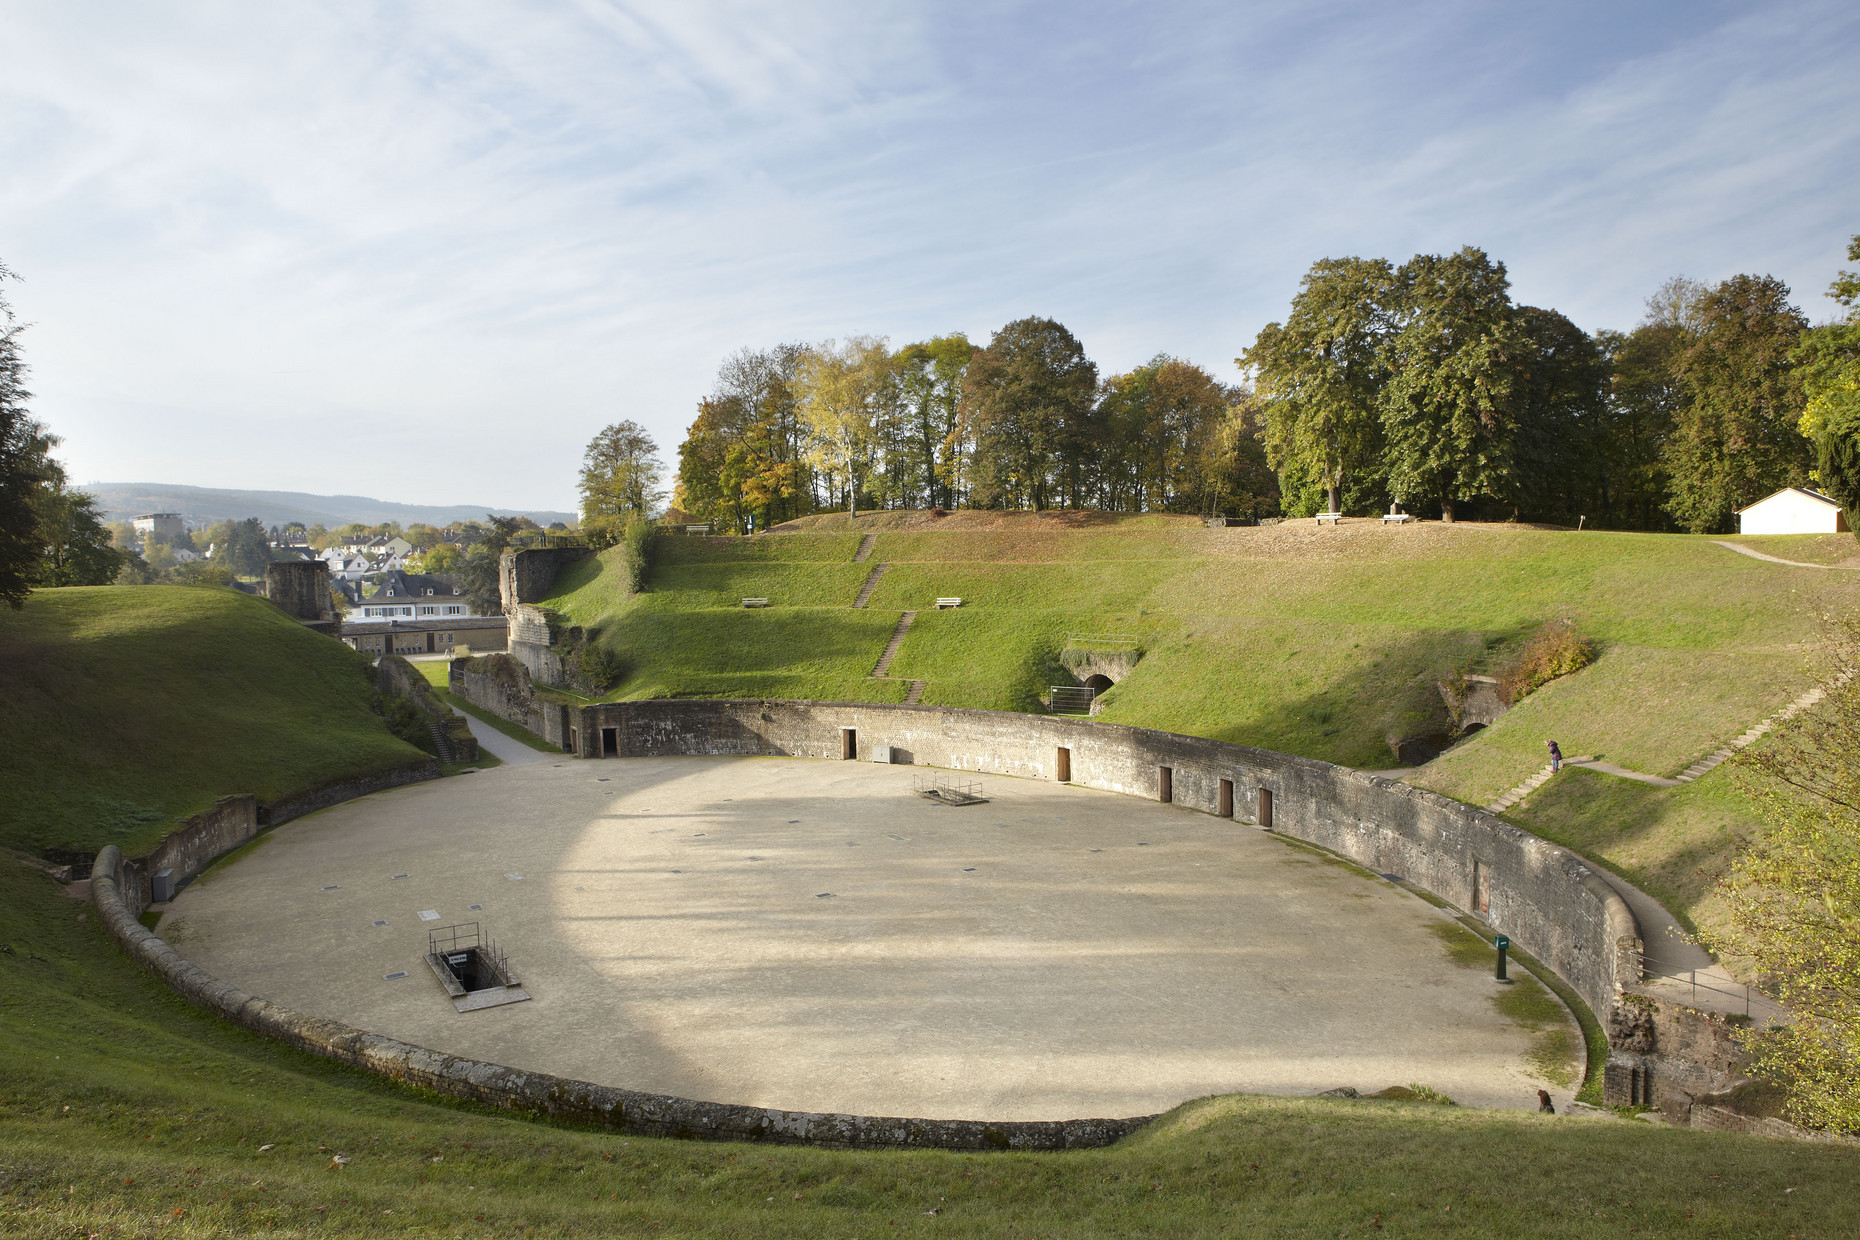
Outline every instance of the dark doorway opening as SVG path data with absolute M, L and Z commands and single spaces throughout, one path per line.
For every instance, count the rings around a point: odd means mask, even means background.
M 1162 765 L 1159 769 L 1159 800 L 1163 802 L 1173 802 L 1173 768 Z
M 1491 900 L 1490 869 L 1475 858 L 1474 865 L 1474 889 L 1473 896 L 1474 912 L 1481 917 L 1489 916 Z
M 1234 786 L 1232 780 L 1223 778 L 1219 780 L 1217 802 L 1217 816 L 1231 818 L 1233 814 L 1233 798 Z
M 1058 782 L 1069 782 L 1071 778 L 1071 749 L 1064 747 L 1056 748 L 1055 777 Z
M 577 728 L 571 727 L 569 730 L 569 738 L 567 743 L 564 748 L 565 752 L 573 754 L 578 753 L 579 749 L 578 732 Z
M 602 757 L 615 757 L 619 755 L 618 727 L 605 727 L 601 729 Z
M 852 728 L 840 728 L 841 746 L 841 760 L 857 760 L 857 743 L 856 730 Z
M 1095 696 L 1102 693 L 1112 687 L 1113 683 L 1110 678 L 1102 674 L 1094 674 L 1084 679 L 1082 683 L 1085 687 L 1091 688 Z
M 1270 830 L 1273 826 L 1273 815 L 1274 811 L 1272 790 L 1261 786 L 1257 791 L 1258 801 L 1257 821 L 1260 827 Z

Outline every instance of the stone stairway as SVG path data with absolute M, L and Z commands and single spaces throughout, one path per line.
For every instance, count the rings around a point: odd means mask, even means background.
M 874 549 L 877 537 L 876 533 L 867 533 L 863 537 L 860 545 L 853 558 L 853 562 L 866 562 Z
M 912 705 L 919 704 L 927 682 L 921 679 L 911 680 L 911 686 L 904 701 L 905 705 Z
M 852 605 L 856 609 L 865 607 L 869 599 L 889 567 L 887 563 L 879 563 L 870 571 Z
M 456 761 L 454 750 L 449 737 L 439 723 L 429 719 L 427 725 L 431 737 L 434 742 L 437 753 L 442 762 L 450 764 Z
M 1818 686 L 1808 691 L 1771 716 L 1758 723 L 1728 744 L 1701 757 L 1677 776 L 1679 782 L 1691 782 L 1742 750 L 1782 723 L 1819 702 L 1825 697 L 1825 690 Z
M 1500 813 L 1522 800 L 1551 779 L 1554 773 L 1553 767 L 1547 763 L 1541 769 L 1485 807 L 1489 812 Z M 1566 760 L 1565 765 L 1592 760 L 1586 757 Z
M 874 678 L 884 677 L 902 642 L 912 625 L 917 613 L 913 611 L 904 611 L 884 651 L 870 675 Z

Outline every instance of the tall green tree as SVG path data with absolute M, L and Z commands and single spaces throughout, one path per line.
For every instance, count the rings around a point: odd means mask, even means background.
M 810 461 L 820 475 L 840 481 L 850 517 L 856 517 L 858 496 L 873 474 L 884 433 L 896 406 L 896 377 L 890 352 L 882 338 L 854 337 L 842 342 L 828 341 L 810 350 L 800 363 L 794 387 L 802 420 L 810 435 Z
M 1737 275 L 1711 289 L 1697 303 L 1697 324 L 1676 362 L 1682 402 L 1663 456 L 1671 476 L 1669 510 L 1680 524 L 1694 533 L 1731 531 L 1735 511 L 1783 487 L 1808 484 L 1813 452 L 1799 427 L 1805 404 L 1801 371 L 1791 357 L 1808 324 L 1789 300 L 1789 286 L 1772 276 Z
M 960 500 L 969 446 L 961 431 L 961 398 L 964 380 L 976 347 L 960 332 L 905 346 L 895 358 L 905 416 L 902 422 L 904 433 L 900 447 L 911 455 L 914 477 L 921 480 L 923 503 L 929 507 L 954 507 Z
M 1418 255 L 1396 271 L 1393 294 L 1395 324 L 1381 352 L 1389 377 L 1380 402 L 1391 493 L 1402 502 L 1438 501 L 1445 521 L 1453 521 L 1458 504 L 1484 496 L 1505 497 L 1513 494 L 1519 429 L 1525 396 L 1521 364 L 1531 349 L 1511 305 L 1506 267 L 1470 245 L 1450 256 Z
M 1077 339 L 1061 324 L 1049 318 L 1029 317 L 1008 323 L 971 359 L 964 382 L 962 414 L 974 441 L 971 469 L 972 500 L 980 506 L 1049 509 L 1062 494 L 1076 496 L 1082 489 L 1098 373 Z
M 37 490 L 34 504 L 42 556 L 38 583 L 47 586 L 107 585 L 114 582 L 130 557 L 112 546 L 113 536 L 103 522 L 92 495 L 70 489 L 61 468 L 55 475 Z
M 1497 498 L 1511 505 L 1513 517 L 1575 526 L 1583 518 L 1598 517 L 1608 491 L 1609 465 L 1604 450 L 1609 424 L 1607 415 L 1608 359 L 1601 344 L 1560 313 L 1524 305 L 1515 310 L 1516 327 L 1526 348 L 1519 360 L 1519 423 L 1514 451 L 1514 477 L 1509 492 Z
M 1800 369 L 1806 406 L 1799 427 L 1814 448 L 1816 485 L 1847 509 L 1849 526 L 1860 539 L 1860 271 L 1841 271 L 1830 287 L 1830 295 L 1847 310 L 1839 321 L 1815 328 L 1805 334 L 1791 356 Z M 1852 237 L 1847 254 L 1850 261 L 1860 262 L 1860 236 Z
M 217 536 L 213 559 L 235 577 L 262 577 L 269 562 L 269 546 L 265 527 L 256 517 L 249 517 L 241 521 L 228 522 Z
M 1387 260 L 1352 258 L 1319 260 L 1305 275 L 1285 322 L 1268 324 L 1236 363 L 1251 374 L 1263 405 L 1268 461 L 1281 473 L 1316 478 L 1326 494 L 1330 511 L 1342 511 L 1346 481 L 1356 474 L 1381 472 L 1382 429 L 1380 400 L 1386 377 L 1383 352 L 1393 328 L 1389 303 L 1396 275 Z
M 27 370 L 19 344 L 23 326 L 17 322 L 3 291 L 5 281 L 19 278 L 0 262 L 0 599 L 16 610 L 21 607 L 37 575 L 41 554 L 33 497 L 43 482 L 43 428 L 30 417 L 28 406 L 31 394 L 24 386 Z
M 660 486 L 664 469 L 658 458 L 658 446 L 644 428 L 628 419 L 606 426 L 587 444 L 580 476 L 581 524 L 590 537 L 601 545 L 612 545 L 628 520 L 645 520 L 664 497 Z

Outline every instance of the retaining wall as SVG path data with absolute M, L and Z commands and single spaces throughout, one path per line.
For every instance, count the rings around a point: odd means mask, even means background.
M 363 776 L 336 781 L 316 789 L 274 802 L 261 804 L 258 809 L 258 825 L 269 827 L 276 826 L 313 812 L 363 795 L 440 777 L 442 773 L 437 759 L 429 757 L 405 766 L 390 769 Z
M 603 754 L 603 730 L 613 729 L 619 755 L 731 754 L 839 758 L 844 728 L 853 730 L 861 757 L 888 746 L 895 761 L 1028 778 L 1055 779 L 1061 748 L 1069 751 L 1070 783 L 1156 799 L 1167 767 L 1173 803 L 1214 814 L 1219 808 L 1222 779 L 1230 782 L 1234 817 L 1258 822 L 1262 789 L 1270 793 L 1273 830 L 1312 842 L 1486 917 L 1491 926 L 1564 977 L 1599 1015 L 1608 1012 L 1623 989 L 1641 981 L 1639 929 L 1629 907 L 1608 884 L 1570 853 L 1481 810 L 1412 786 L 1328 763 L 1217 741 L 1071 718 L 937 707 L 767 700 L 656 700 L 565 708 L 576 753 L 591 758 Z
M 544 1114 L 644 1136 L 692 1137 L 851 1147 L 1054 1150 L 1103 1146 L 1133 1131 L 1153 1117 L 1042 1122 L 949 1121 L 794 1112 L 706 1102 L 626 1090 L 452 1056 L 283 1008 L 222 982 L 181 957 L 173 948 L 139 924 L 123 897 L 124 861 L 116 846 L 108 846 L 96 857 L 91 880 L 91 893 L 106 928 L 136 960 L 183 997 L 242 1026 L 298 1048 L 441 1093 L 513 1110 Z
M 173 870 L 172 879 L 177 889 L 206 869 L 212 861 L 256 836 L 258 825 L 258 805 L 255 795 L 245 794 L 220 799 L 212 809 L 185 819 L 142 860 L 123 862 L 118 879 L 122 886 L 122 897 L 135 917 L 152 902 L 152 879 L 163 870 Z

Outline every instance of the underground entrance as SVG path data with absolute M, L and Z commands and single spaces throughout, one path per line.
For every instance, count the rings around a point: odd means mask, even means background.
M 462 1012 L 526 1000 L 531 998 L 512 975 L 507 956 L 489 937 L 483 934 L 479 923 L 474 922 L 439 928 L 429 932 L 427 962 L 458 1011 Z

